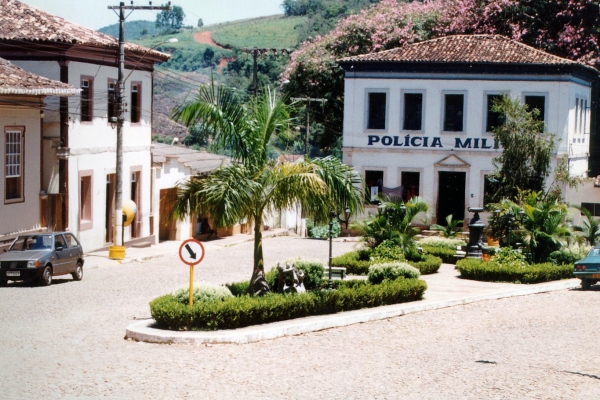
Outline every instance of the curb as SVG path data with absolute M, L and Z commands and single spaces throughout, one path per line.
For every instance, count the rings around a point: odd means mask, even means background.
M 419 312 L 439 309 L 487 300 L 493 300 L 541 293 L 575 288 L 580 285 L 579 281 L 568 281 L 529 287 L 499 293 L 471 296 L 451 300 L 428 303 L 422 300 L 417 302 L 405 303 L 380 307 L 350 311 L 327 315 L 314 316 L 231 330 L 213 331 L 172 331 L 154 328 L 155 321 L 151 319 L 136 322 L 127 326 L 125 338 L 143 342 L 166 344 L 182 343 L 191 344 L 242 344 L 318 331 L 372 321 L 380 320 Z

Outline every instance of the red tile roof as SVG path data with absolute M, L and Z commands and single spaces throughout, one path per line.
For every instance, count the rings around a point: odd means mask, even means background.
M 455 35 L 430 40 L 376 53 L 346 57 L 337 61 L 342 62 L 412 62 L 416 63 L 423 62 L 449 62 L 511 64 L 573 65 L 582 64 L 541 51 L 529 46 L 500 35 Z
M 52 95 L 65 96 L 76 95 L 80 93 L 80 89 L 77 89 L 71 85 L 39 76 L 24 70 L 14 65 L 8 61 L 0 58 L 0 94 L 33 95 Z
M 16 0 L 0 0 L 0 40 L 13 40 L 47 42 L 56 42 L 70 44 L 78 44 L 112 48 L 118 49 L 118 40 L 110 35 L 104 34 L 68 21 L 60 17 L 55 16 Z M 125 50 L 140 54 L 148 53 L 162 58 L 166 61 L 170 56 L 166 54 L 131 43 L 126 43 Z

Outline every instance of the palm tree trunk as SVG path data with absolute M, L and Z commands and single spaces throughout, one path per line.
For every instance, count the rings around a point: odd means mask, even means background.
M 264 264 L 262 244 L 262 234 L 261 230 L 262 220 L 261 218 L 256 218 L 254 228 L 254 255 L 253 272 L 249 289 L 250 294 L 261 296 L 270 292 L 269 286 L 265 278 Z

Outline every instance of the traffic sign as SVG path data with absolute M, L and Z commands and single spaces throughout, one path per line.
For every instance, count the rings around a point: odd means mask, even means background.
M 200 241 L 193 239 L 188 239 L 183 241 L 180 247 L 179 252 L 180 259 L 185 263 L 191 266 L 198 264 L 203 260 L 205 253 L 204 247 Z

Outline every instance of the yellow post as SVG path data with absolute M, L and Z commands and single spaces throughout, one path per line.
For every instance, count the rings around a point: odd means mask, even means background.
M 193 264 L 189 264 L 190 268 L 190 277 L 189 296 L 189 306 L 192 307 L 193 303 L 193 288 L 194 270 L 194 266 Z

